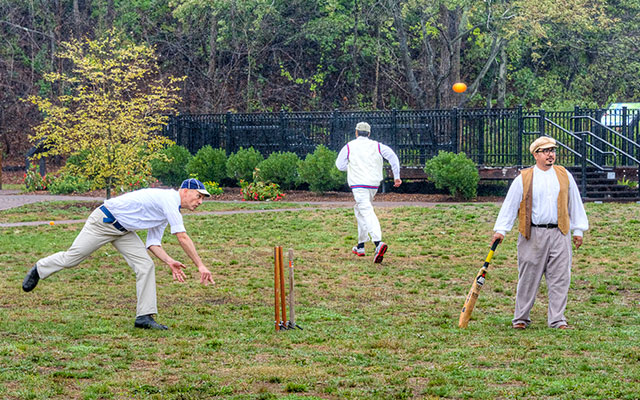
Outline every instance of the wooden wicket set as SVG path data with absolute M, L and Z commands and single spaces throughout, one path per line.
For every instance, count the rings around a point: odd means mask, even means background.
M 289 321 L 286 320 L 286 303 L 285 284 L 283 260 L 283 250 L 281 246 L 276 246 L 274 249 L 274 279 L 275 311 L 275 330 L 278 331 L 282 329 L 303 329 L 295 321 L 294 286 L 294 276 L 293 249 L 288 249 L 289 267 Z M 280 318 L 280 310 L 282 314 L 282 318 Z

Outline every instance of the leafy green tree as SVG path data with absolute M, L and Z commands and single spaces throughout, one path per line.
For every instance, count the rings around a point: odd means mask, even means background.
M 74 68 L 68 73 L 51 73 L 44 76 L 48 82 L 64 85 L 68 88 L 68 92 L 53 99 L 30 95 L 29 99 L 44 115 L 44 120 L 34 128 L 35 133 L 30 138 L 33 143 L 38 143 L 45 150 L 36 157 L 73 154 L 83 151 L 86 155 L 86 162 L 80 165 L 75 172 L 92 179 L 97 188 L 107 188 L 107 199 L 111 194 L 111 189 L 123 183 L 127 173 L 150 175 L 150 160 L 161 156 L 157 151 L 172 142 L 159 133 L 180 100 L 177 84 L 184 78 L 169 77 L 163 80 L 157 78 L 157 59 L 153 49 L 145 45 L 138 45 L 126 40 L 113 29 L 101 39 L 63 42 L 58 57 L 71 63 Z

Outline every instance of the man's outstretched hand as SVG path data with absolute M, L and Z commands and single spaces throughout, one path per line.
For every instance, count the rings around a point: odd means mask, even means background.
M 180 262 L 175 260 L 171 262 L 170 261 L 169 265 L 172 271 L 172 273 L 174 281 L 177 281 L 182 283 L 185 282 L 186 275 L 183 270 L 186 266 Z
M 200 283 L 204 284 L 206 286 L 209 284 L 215 284 L 215 283 L 212 278 L 212 274 L 211 273 L 206 267 L 202 266 L 203 267 L 199 267 L 200 277 Z

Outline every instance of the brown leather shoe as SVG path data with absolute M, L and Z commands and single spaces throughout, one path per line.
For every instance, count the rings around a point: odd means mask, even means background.
M 526 329 L 526 324 L 524 323 L 516 323 L 512 325 L 513 329 L 523 330 Z
M 562 326 L 558 326 L 557 329 L 572 329 L 567 325 L 560 325 Z

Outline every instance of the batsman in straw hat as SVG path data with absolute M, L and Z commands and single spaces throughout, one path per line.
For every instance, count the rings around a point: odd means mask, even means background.
M 571 277 L 572 252 L 570 232 L 573 231 L 573 242 L 577 250 L 583 243 L 583 232 L 589 228 L 588 221 L 576 182 L 570 172 L 560 166 L 554 165 L 556 158 L 556 140 L 547 136 L 536 139 L 530 146 L 530 150 L 536 162 L 535 166 L 523 170 L 510 186 L 495 223 L 492 244 L 497 240 L 502 240 L 517 218 L 519 222 L 518 251 L 518 280 L 514 315 L 511 326 L 515 329 L 524 329 L 531 323 L 530 314 L 543 274 L 548 288 L 548 327 L 566 329 L 568 324 L 564 314 Z
M 394 177 L 394 187 L 400 186 L 402 182 L 400 178 L 400 167 L 398 157 L 392 149 L 385 145 L 369 138 L 371 131 L 370 125 L 365 122 L 360 122 L 356 125 L 355 132 L 356 138 L 345 145 L 341 150 L 336 160 L 336 167 L 341 171 L 347 171 L 347 179 L 356 203 L 354 207 L 358 230 L 358 244 L 351 249 L 354 254 L 361 257 L 365 257 L 365 243 L 370 240 L 376 245 L 373 263 L 381 263 L 388 247 L 386 243 L 382 242 L 382 235 L 379 221 L 374 211 L 372 203 L 374 197 L 383 178 L 383 157 L 390 163 Z

